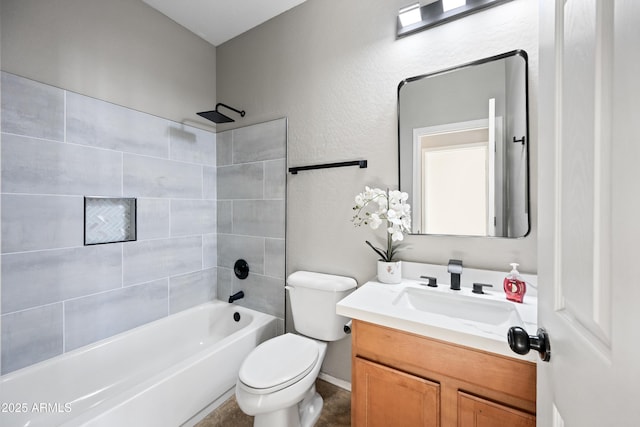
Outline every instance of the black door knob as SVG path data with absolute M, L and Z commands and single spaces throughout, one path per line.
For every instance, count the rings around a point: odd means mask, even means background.
M 538 328 L 536 336 L 529 336 L 527 332 L 521 327 L 514 326 L 509 329 L 507 336 L 509 345 L 512 351 L 521 355 L 527 354 L 532 349 L 538 351 L 541 359 L 547 363 L 550 359 L 551 353 L 549 340 L 547 332 L 542 328 Z

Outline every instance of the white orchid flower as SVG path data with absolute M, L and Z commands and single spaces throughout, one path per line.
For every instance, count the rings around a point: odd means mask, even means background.
M 382 224 L 382 220 L 379 215 L 374 213 L 370 217 L 369 224 L 372 229 L 376 229 Z
M 408 199 L 408 193 L 397 190 L 383 190 L 379 188 L 373 188 L 366 186 L 365 191 L 356 195 L 354 199 L 355 203 L 353 209 L 355 212 L 352 218 L 354 225 L 359 226 L 363 224 L 367 224 L 373 229 L 378 229 L 386 220 L 387 242 L 386 249 L 377 248 L 367 241 L 366 243 L 379 255 L 385 260 L 389 261 L 393 259 L 395 251 L 393 243 L 403 241 L 405 232 L 410 232 L 411 222 L 410 211 L 410 205 L 406 202 Z
M 402 241 L 404 237 L 402 232 L 400 231 L 396 231 L 391 234 L 392 241 Z

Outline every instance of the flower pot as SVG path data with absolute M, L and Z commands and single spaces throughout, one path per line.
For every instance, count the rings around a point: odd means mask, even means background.
M 382 283 L 391 284 L 396 284 L 400 283 L 402 278 L 401 269 L 401 261 L 386 262 L 382 261 L 378 261 L 377 274 L 378 281 Z

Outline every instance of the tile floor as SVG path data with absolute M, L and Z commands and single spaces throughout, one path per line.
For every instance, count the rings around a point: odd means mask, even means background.
M 324 403 L 320 418 L 314 427 L 346 427 L 350 426 L 350 392 L 322 380 L 317 380 L 316 387 L 319 394 L 323 397 Z M 237 405 L 235 397 L 232 397 L 197 424 L 196 427 L 251 427 L 253 424 L 253 417 L 247 415 L 242 412 Z

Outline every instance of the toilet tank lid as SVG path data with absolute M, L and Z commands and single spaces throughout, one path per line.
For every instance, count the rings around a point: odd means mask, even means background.
M 300 287 L 332 291 L 344 291 L 356 288 L 357 283 L 353 278 L 342 276 L 306 271 L 297 271 L 288 276 L 287 282 L 289 286 L 296 287 Z

